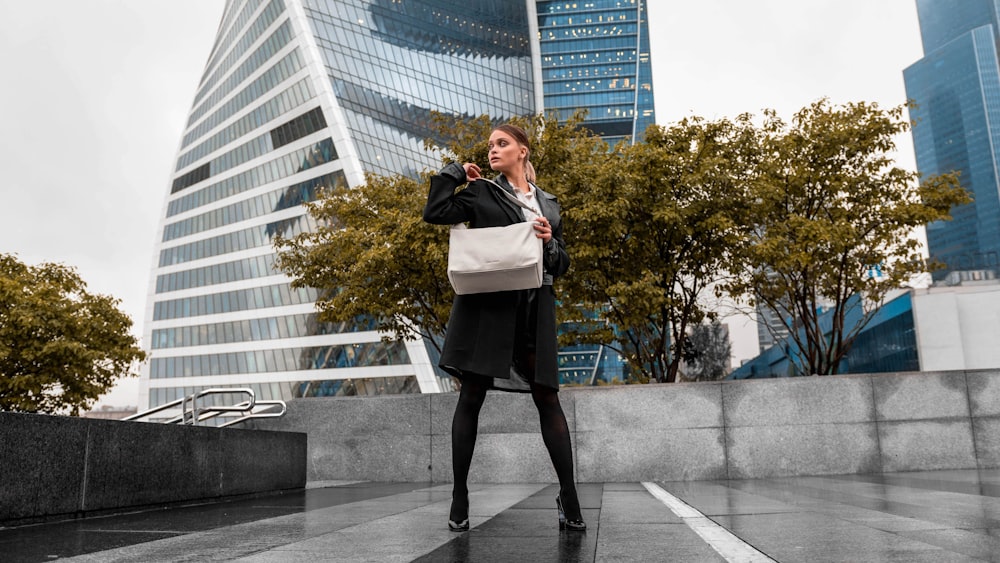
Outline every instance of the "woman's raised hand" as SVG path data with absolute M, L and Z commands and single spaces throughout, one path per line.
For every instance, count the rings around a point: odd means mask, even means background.
M 482 177 L 480 167 L 474 163 L 464 163 L 463 166 L 465 170 L 468 182 L 474 181 Z

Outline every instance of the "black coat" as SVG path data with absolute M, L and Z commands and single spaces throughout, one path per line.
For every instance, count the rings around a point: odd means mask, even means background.
M 517 308 L 526 290 L 455 296 L 439 366 L 458 377 L 470 374 L 510 380 L 514 348 Z M 431 178 L 429 193 L 423 216 L 424 220 L 433 224 L 455 224 L 468 221 L 470 228 L 507 226 L 525 220 L 520 208 L 486 181 L 474 181 L 456 194 L 456 188 L 467 181 L 464 168 L 453 162 Z M 569 258 L 564 245 L 559 203 L 553 195 L 536 188 L 536 195 L 540 210 L 552 227 L 553 238 L 544 246 L 545 284 L 537 290 L 537 308 L 535 382 L 558 389 L 558 377 L 555 302 L 552 279 L 565 273 L 569 266 Z M 501 177 L 498 183 L 509 190 L 509 184 Z M 508 387 L 497 381 L 497 388 Z

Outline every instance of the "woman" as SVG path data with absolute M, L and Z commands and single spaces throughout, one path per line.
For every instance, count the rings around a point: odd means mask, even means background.
M 568 426 L 558 398 L 558 380 L 555 303 L 552 279 L 567 272 L 569 259 L 564 246 L 559 205 L 555 197 L 534 186 L 535 175 L 530 160 L 529 141 L 524 129 L 507 123 L 493 130 L 489 139 L 489 166 L 501 175 L 495 179 L 499 187 L 483 179 L 478 165 L 450 163 L 432 178 L 423 220 L 433 224 L 469 223 L 471 228 L 506 226 L 517 222 L 532 221 L 544 248 L 544 280 L 542 288 L 455 296 L 439 366 L 462 381 L 452 427 L 454 486 L 448 525 L 453 532 L 469 530 L 469 506 L 467 480 L 477 434 L 479 412 L 489 389 L 530 392 L 539 413 L 542 435 L 561 486 L 557 502 L 560 529 L 586 530 L 573 478 L 572 452 Z M 522 209 L 499 190 L 507 190 L 532 209 Z M 467 181 L 470 185 L 456 193 L 456 188 Z

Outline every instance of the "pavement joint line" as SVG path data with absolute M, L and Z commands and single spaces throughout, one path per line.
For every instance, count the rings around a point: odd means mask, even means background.
M 654 483 L 650 482 L 641 482 L 647 491 L 665 505 L 678 517 L 727 561 L 731 563 L 775 563 L 775 560 L 767 556 L 726 529 L 707 517 L 702 513 Z

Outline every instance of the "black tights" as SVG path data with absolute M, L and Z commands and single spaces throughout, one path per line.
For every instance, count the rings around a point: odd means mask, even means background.
M 557 390 L 531 382 L 531 395 L 539 414 L 542 435 L 560 484 L 560 494 L 567 518 L 571 520 L 582 519 L 573 476 L 573 461 L 569 429 L 559 401 Z M 467 482 L 477 435 L 479 414 L 489 388 L 482 382 L 466 379 L 462 385 L 452 424 L 452 447 L 454 482 L 453 500 L 450 519 L 458 523 L 468 517 L 468 493 Z

